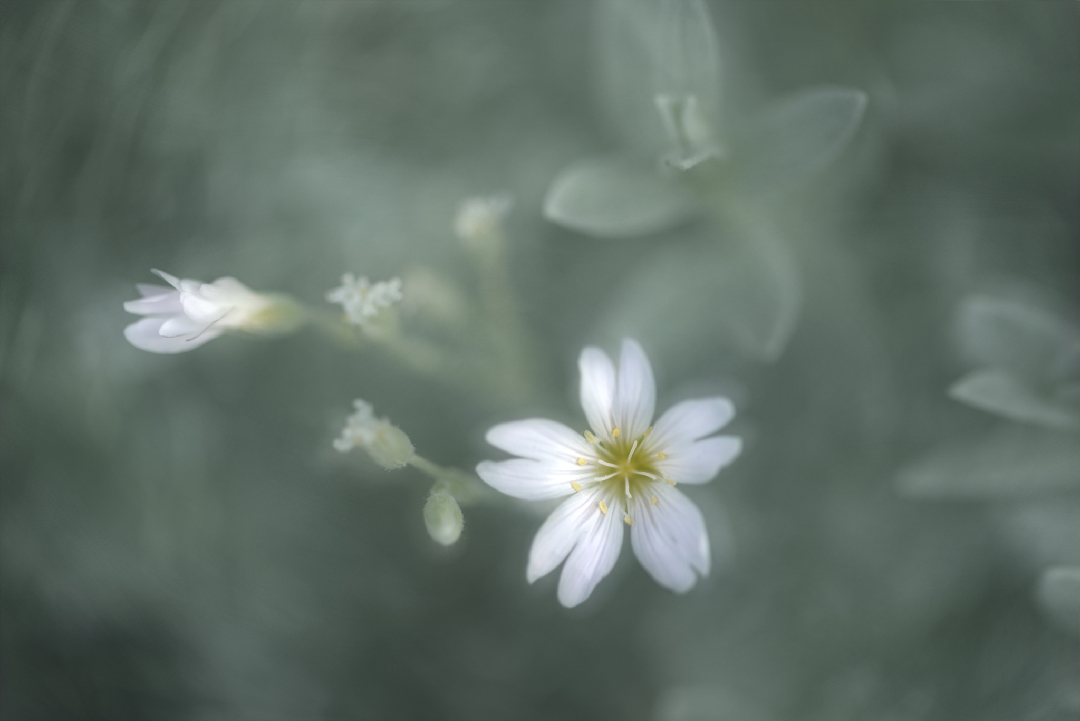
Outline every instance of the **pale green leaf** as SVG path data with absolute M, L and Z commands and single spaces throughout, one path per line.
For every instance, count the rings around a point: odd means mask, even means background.
M 759 118 L 732 142 L 733 169 L 737 182 L 754 190 L 773 190 L 797 184 L 823 169 L 843 151 L 859 126 L 867 104 L 867 95 L 858 89 L 834 87 L 809 88 L 783 99 Z
M 968 374 L 953 385 L 949 390 L 949 396 L 976 408 L 1014 420 L 1052 428 L 1069 429 L 1080 427 L 1080 417 L 1076 408 L 1058 399 L 1044 397 L 1029 384 L 1004 371 L 993 369 L 985 369 Z
M 1016 426 L 1006 426 L 975 441 L 944 447 L 909 465 L 899 473 L 897 483 L 899 491 L 908 496 L 930 498 L 971 498 L 1020 497 L 1067 491 L 1080 488 L 1080 446 L 1075 435 Z
M 675 181 L 663 178 L 649 164 L 617 159 L 596 159 L 577 162 L 558 175 L 549 187 L 544 203 L 544 214 L 547 219 L 565 227 L 599 238 L 619 238 L 647 235 L 672 228 L 689 219 L 695 209 L 692 199 Z
M 1052 381 L 1061 380 L 1076 372 L 1080 364 L 1080 333 L 1053 315 L 1033 305 L 1015 300 L 982 295 L 968 297 L 962 304 L 958 315 L 957 332 L 961 349 L 971 361 L 983 365 L 1007 370 L 1019 377 Z
M 596 59 L 598 90 L 604 111 L 626 142 L 639 151 L 658 154 L 671 150 L 671 128 L 665 129 L 654 100 L 659 96 L 672 98 L 681 104 L 692 97 L 694 121 L 705 124 L 703 129 L 678 128 L 679 134 L 690 130 L 691 135 L 714 135 L 717 129 L 720 101 L 720 65 L 717 38 L 705 3 L 701 0 L 603 0 L 596 3 Z
M 1041 606 L 1060 625 L 1080 635 L 1080 567 L 1055 567 L 1046 571 L 1040 580 L 1037 592 L 1037 596 Z
M 754 237 L 740 237 L 717 242 L 709 238 L 702 246 L 667 248 L 644 261 L 638 274 L 628 279 L 622 292 L 617 294 L 601 317 L 602 328 L 609 335 L 633 335 L 670 364 L 718 345 L 731 347 L 756 360 L 773 361 L 780 356 L 795 326 L 801 303 L 800 283 L 790 252 L 781 240 L 764 234 Z

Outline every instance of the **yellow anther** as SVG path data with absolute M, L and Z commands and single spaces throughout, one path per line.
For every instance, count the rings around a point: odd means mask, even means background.
M 675 486 L 677 485 L 675 481 L 671 479 L 665 479 L 666 482 L 673 486 Z
M 661 452 L 657 454 L 657 459 L 661 460 L 667 458 L 667 455 Z
M 571 482 L 571 485 L 574 491 L 577 492 L 582 490 L 582 485 L 579 483 L 575 481 L 576 482 Z
M 613 429 L 611 434 L 613 438 L 619 437 L 620 433 L 621 433 L 620 429 L 616 427 L 616 428 Z
M 625 515 L 624 518 L 624 522 L 628 525 L 632 525 L 633 521 L 633 520 L 629 515 Z
M 650 502 L 654 505 L 658 505 L 659 501 L 659 499 L 655 496 L 651 496 L 650 498 Z
M 645 432 L 642 437 L 648 437 L 651 433 L 654 427 L 650 426 Z
M 599 503 L 599 507 L 600 511 L 604 514 L 608 514 L 608 508 L 605 502 L 604 501 L 600 501 Z
M 586 459 L 580 456 L 577 460 L 577 464 L 580 466 L 585 466 L 587 463 Z
M 585 438 L 589 443 L 594 444 L 596 443 L 596 437 L 591 430 L 587 430 L 583 433 Z

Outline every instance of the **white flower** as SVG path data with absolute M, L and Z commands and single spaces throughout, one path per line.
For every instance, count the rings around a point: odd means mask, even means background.
M 599 581 L 610 572 L 621 550 L 624 523 L 630 526 L 631 545 L 639 561 L 659 584 L 679 593 L 689 590 L 710 568 L 709 540 L 701 513 L 691 501 L 675 488 L 676 483 L 701 484 L 710 480 L 741 451 L 741 439 L 729 436 L 711 436 L 731 419 L 735 411 L 729 400 L 719 397 L 690 400 L 676 404 L 650 426 L 654 410 L 655 386 L 649 362 L 637 341 L 624 340 L 618 373 L 607 355 L 595 347 L 584 348 L 579 359 L 581 404 L 591 429 L 582 436 L 560 423 L 540 418 L 496 425 L 487 432 L 487 442 L 520 458 L 480 462 L 476 472 L 486 483 L 506 494 L 531 501 L 573 495 L 556 508 L 537 533 L 530 552 L 526 576 L 530 583 L 554 570 L 565 559 L 557 595 L 563 606 L 572 607 L 586 600 Z
M 504 192 L 485 197 L 474 197 L 467 199 L 460 205 L 454 224 L 455 232 L 462 241 L 470 245 L 484 244 L 486 240 L 499 232 L 502 221 L 513 205 L 512 196 Z
M 268 312 L 278 304 L 273 297 L 256 293 L 232 277 L 222 277 L 209 284 L 194 280 L 180 279 L 156 269 L 153 271 L 172 287 L 144 284 L 136 285 L 142 298 L 124 303 L 124 309 L 131 313 L 150 316 L 125 327 L 124 336 L 137 348 L 157 353 L 176 353 L 191 350 L 230 330 L 260 331 L 268 328 L 276 314 Z
M 363 326 L 380 313 L 384 308 L 388 308 L 402 299 L 401 287 L 402 283 L 401 279 L 396 277 L 388 281 L 371 284 L 366 277 L 356 278 L 351 272 L 342 276 L 342 285 L 329 291 L 325 296 L 328 302 L 341 304 L 350 323 Z
M 388 470 L 404 467 L 414 455 L 414 448 L 408 436 L 400 429 L 390 423 L 387 419 L 374 417 L 372 405 L 361 399 L 355 399 L 354 404 L 355 411 L 348 419 L 340 437 L 334 440 L 333 445 L 339 451 L 344 453 L 359 445 L 364 448 L 376 463 Z

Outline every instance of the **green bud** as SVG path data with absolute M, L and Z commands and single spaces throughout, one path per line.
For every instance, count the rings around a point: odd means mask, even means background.
M 460 536 L 464 525 L 463 513 L 454 497 L 444 492 L 439 491 L 431 494 L 428 499 L 423 510 L 424 521 L 429 534 L 433 540 L 442 545 L 449 546 L 455 543 Z
M 388 470 L 393 470 L 406 466 L 415 453 L 414 447 L 407 435 L 399 428 L 388 423 L 384 423 L 374 434 L 372 440 L 364 446 L 372 459 L 379 465 Z

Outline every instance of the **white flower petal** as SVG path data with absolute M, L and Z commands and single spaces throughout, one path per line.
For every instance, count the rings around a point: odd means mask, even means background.
M 591 516 L 586 512 L 584 522 L 578 521 L 582 532 L 563 568 L 558 587 L 558 598 L 561 604 L 568 608 L 575 607 L 587 599 L 595 587 L 612 569 L 620 553 L 623 539 L 623 515 L 613 501 L 609 503 L 608 513 L 603 513 L 598 509 L 598 501 L 592 505 Z
M 160 317 L 145 318 L 127 326 L 124 331 L 125 336 L 131 344 L 140 349 L 157 353 L 177 353 L 191 350 L 220 335 L 218 331 L 211 328 L 199 336 L 190 340 L 186 337 L 163 337 L 159 331 L 167 319 Z
M 613 425 L 613 411 L 616 383 L 615 369 L 611 361 L 603 351 L 594 347 L 586 347 L 579 356 L 580 386 L 580 399 L 583 410 L 592 429 L 598 435 L 608 438 Z
M 526 574 L 528 582 L 532 583 L 554 570 L 569 554 L 579 539 L 585 527 L 585 520 L 593 513 L 599 513 L 598 504 L 600 497 L 600 490 L 594 487 L 580 492 L 569 498 L 557 507 L 541 526 L 536 535 L 530 550 Z
M 193 337 L 205 331 L 212 322 L 197 321 L 183 315 L 175 315 L 164 319 L 164 323 L 159 328 L 158 333 L 163 337 L 169 338 L 184 337 Z
M 650 491 L 659 502 L 654 505 L 640 493 L 632 508 L 634 522 L 631 528 L 631 543 L 635 554 L 643 566 L 660 585 L 679 593 L 688 591 L 697 582 L 697 574 L 708 575 L 710 568 L 710 553 L 708 537 L 703 517 L 695 505 L 679 491 L 657 483 Z
M 741 438 L 730 436 L 719 436 L 699 440 L 686 444 L 666 447 L 665 452 L 668 457 L 657 462 L 658 467 L 665 477 L 680 483 L 699 484 L 712 480 L 721 468 L 732 462 L 741 453 L 742 443 Z
M 149 284 L 137 283 L 136 287 L 142 297 L 154 297 L 175 292 L 175 288 L 171 287 L 154 284 Z
M 719 397 L 686 400 L 673 406 L 658 419 L 650 438 L 653 444 L 659 448 L 697 440 L 716 432 L 728 423 L 734 415 L 734 406 L 727 398 Z
M 631 528 L 631 545 L 635 555 L 646 570 L 660 585 L 680 593 L 687 591 L 695 585 L 697 576 L 689 562 L 682 554 L 678 545 L 661 532 L 661 521 L 658 514 L 649 509 L 649 500 L 635 499 L 632 508 L 634 524 Z
M 576 464 L 579 457 L 592 457 L 594 453 L 592 447 L 584 437 L 568 427 L 558 422 L 545 419 L 529 419 L 500 424 L 490 428 L 485 437 L 488 443 L 511 454 L 540 461 L 552 461 Z
M 655 403 L 655 383 L 649 361 L 640 345 L 632 339 L 623 340 L 613 412 L 615 424 L 631 438 L 635 438 L 645 432 L 653 416 Z
M 476 472 L 484 482 L 504 494 L 524 500 L 540 500 L 564 497 L 574 492 L 571 483 L 585 478 L 591 472 L 578 467 L 526 459 L 512 459 L 505 461 L 483 461 L 477 465 Z
M 214 301 L 193 293 L 183 292 L 181 296 L 181 303 L 185 314 L 195 321 L 211 322 L 220 318 L 229 310 L 229 306 Z
M 159 276 L 175 289 L 181 289 L 181 281 L 176 277 L 157 269 L 152 269 L 151 272 Z
M 139 290 L 143 293 L 143 297 L 139 299 L 125 302 L 123 307 L 127 312 L 144 315 L 161 315 L 182 313 L 183 309 L 180 300 L 180 293 L 171 289 L 166 289 L 160 286 L 139 286 Z M 144 292 L 148 288 L 160 288 L 165 292 L 153 294 Z

